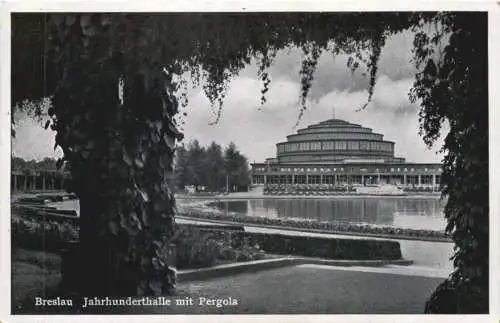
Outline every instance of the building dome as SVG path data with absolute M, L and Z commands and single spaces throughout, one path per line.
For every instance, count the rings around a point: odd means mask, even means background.
M 277 143 L 277 158 L 280 163 L 305 163 L 318 162 L 322 163 L 329 162 L 339 162 L 374 161 L 394 163 L 404 162 L 403 158 L 394 157 L 394 142 L 383 140 L 383 135 L 378 133 L 374 133 L 372 129 L 337 119 L 330 119 L 298 130 L 296 134 L 289 135 L 286 142 Z

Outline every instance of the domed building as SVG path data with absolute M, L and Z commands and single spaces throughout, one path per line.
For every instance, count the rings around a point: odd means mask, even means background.
M 295 134 L 288 135 L 286 141 L 277 143 L 277 157 L 269 158 L 263 163 L 252 163 L 252 184 L 279 189 L 288 189 L 297 186 L 305 186 L 312 190 L 325 186 L 332 187 L 348 187 L 354 185 L 365 185 L 392 184 L 409 191 L 437 191 L 439 187 L 441 164 L 407 163 L 404 158 L 394 156 L 394 142 L 385 140 L 383 134 L 377 133 L 371 129 L 339 119 L 330 119 L 298 130 Z

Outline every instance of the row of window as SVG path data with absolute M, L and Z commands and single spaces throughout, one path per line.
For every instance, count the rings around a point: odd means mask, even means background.
M 275 167 L 270 167 L 268 171 L 277 172 L 322 172 L 344 172 L 345 168 L 341 167 L 337 168 L 307 168 Z M 353 172 L 357 171 L 364 172 L 374 172 L 378 173 L 379 172 L 383 173 L 390 172 L 415 172 L 415 168 L 376 168 L 371 170 L 364 168 L 357 169 L 350 167 L 347 171 Z M 266 167 L 256 167 L 253 172 L 266 172 Z M 424 168 L 423 171 L 428 172 L 439 171 L 441 168 Z
M 393 150 L 393 144 L 386 142 L 360 141 L 324 141 L 322 142 L 313 142 L 287 143 L 278 145 L 278 153 L 288 152 L 303 151 L 316 151 L 347 150 L 377 151 L 392 152 Z
M 373 131 L 370 129 L 366 128 L 354 127 L 350 128 L 346 127 L 331 128 L 323 127 L 320 127 L 316 128 L 309 128 L 297 130 L 299 134 L 304 133 L 315 133 L 328 131 L 329 132 L 342 132 L 347 133 L 345 132 L 353 133 L 357 133 L 355 132 L 362 133 L 370 133 Z
M 365 133 L 343 133 L 337 132 L 339 133 L 329 133 L 307 134 L 303 134 L 292 136 L 288 141 L 306 140 L 329 139 L 347 139 L 370 140 L 382 140 L 383 136 L 379 134 Z
M 298 162 L 319 161 L 329 161 L 334 160 L 339 161 L 348 159 L 352 158 L 352 155 L 345 155 L 329 154 L 324 156 L 318 155 L 296 155 L 279 157 L 282 162 Z M 370 159 L 384 159 L 388 156 L 372 155 L 368 155 L 364 154 L 363 157 Z
M 253 182 L 257 184 L 323 184 L 347 183 L 354 184 L 375 184 L 379 182 L 383 182 L 396 184 L 417 185 L 431 185 L 435 184 L 439 186 L 441 179 L 439 175 L 434 176 L 407 176 L 406 180 L 401 176 L 397 176 L 383 177 L 379 178 L 375 176 L 369 176 L 365 177 L 359 176 L 351 176 L 343 175 L 336 177 L 329 175 L 322 176 L 318 175 L 310 175 L 306 177 L 305 175 L 298 175 L 294 176 L 288 175 L 271 175 L 266 178 L 261 175 L 253 176 Z

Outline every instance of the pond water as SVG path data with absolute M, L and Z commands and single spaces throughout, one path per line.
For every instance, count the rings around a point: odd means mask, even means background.
M 228 214 L 237 214 L 258 217 L 305 219 L 346 223 L 369 224 L 402 228 L 436 230 L 444 230 L 446 223 L 443 212 L 444 202 L 437 198 L 414 198 L 410 197 L 400 198 L 383 197 L 379 198 L 357 198 L 313 199 L 257 199 L 226 201 L 197 201 L 181 200 L 177 201 L 179 211 L 189 210 L 210 211 L 222 212 Z M 50 204 L 59 208 L 80 210 L 78 200 L 70 200 Z
M 444 202 L 437 198 L 413 198 L 409 197 L 401 198 L 384 197 L 380 198 L 357 198 L 313 199 L 257 199 L 237 201 L 208 202 L 207 207 L 229 214 L 242 214 L 250 216 L 281 218 L 309 219 L 323 221 L 379 225 L 403 228 L 437 230 L 444 230 L 446 223 L 443 212 Z

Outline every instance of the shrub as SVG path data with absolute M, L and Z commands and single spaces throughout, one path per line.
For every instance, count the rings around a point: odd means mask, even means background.
M 66 242 L 78 239 L 78 229 L 68 223 L 60 223 L 48 221 L 37 221 L 16 216 L 13 215 L 11 223 L 12 235 L 12 245 L 22 247 L 33 250 L 39 250 L 56 251 Z
M 173 242 L 176 246 L 176 264 L 178 269 L 192 268 L 209 267 L 214 265 L 220 253 L 220 246 L 209 233 L 198 230 L 194 228 L 179 228 L 176 233 Z
M 231 232 L 213 231 L 212 234 L 218 239 L 222 239 L 227 240 L 228 235 L 232 247 L 236 250 L 241 250 L 244 257 L 255 259 L 256 250 L 261 248 L 267 253 L 336 259 L 365 260 L 386 260 L 401 259 L 401 255 L 400 244 L 395 241 L 371 240 L 367 239 L 347 239 L 284 235 L 235 231 Z M 249 252 L 253 250 L 252 255 L 245 255 L 245 252 Z M 259 246 L 252 250 L 252 246 Z
M 231 232 L 218 230 L 212 227 L 202 228 L 190 226 L 179 226 L 174 237 L 173 242 L 176 246 L 176 265 L 178 269 L 198 268 L 209 267 L 215 265 L 220 261 L 249 261 L 263 258 L 264 254 L 258 247 L 247 242 L 240 243 L 232 240 L 233 236 Z

